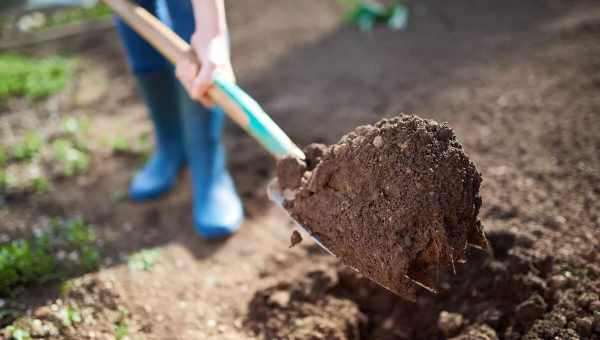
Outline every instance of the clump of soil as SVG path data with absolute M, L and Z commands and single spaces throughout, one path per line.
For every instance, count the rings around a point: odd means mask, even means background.
M 278 162 L 278 179 L 285 198 L 284 206 L 292 216 L 345 263 L 404 298 L 414 300 L 417 283 L 429 287 L 435 287 L 439 267 L 463 261 L 467 243 L 485 247 L 486 242 L 478 216 L 481 200 L 479 193 L 481 177 L 475 166 L 466 155 L 449 126 L 414 116 L 403 115 L 396 118 L 382 120 L 373 125 L 360 126 L 346 135 L 336 144 L 326 147 L 322 145 L 311 145 L 306 149 L 307 161 L 287 158 Z

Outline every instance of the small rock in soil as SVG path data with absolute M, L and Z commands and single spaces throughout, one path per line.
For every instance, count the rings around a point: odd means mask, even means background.
M 484 325 L 478 325 L 471 327 L 463 334 L 459 336 L 448 339 L 451 340 L 498 340 L 498 337 L 496 333 L 492 328 L 487 325 L 483 324 Z
M 524 325 L 527 326 L 531 325 L 534 321 L 542 316 L 546 307 L 546 304 L 543 298 L 539 294 L 534 294 L 527 300 L 517 306 L 515 310 L 516 317 L 519 322 Z
M 300 233 L 296 230 L 294 230 L 291 235 L 290 238 L 290 244 L 289 248 L 291 248 L 302 242 L 302 237 Z
M 449 337 L 457 335 L 462 327 L 464 322 L 464 319 L 462 315 L 457 313 L 451 313 L 446 311 L 442 311 L 439 316 L 438 321 L 438 327 L 445 336 Z

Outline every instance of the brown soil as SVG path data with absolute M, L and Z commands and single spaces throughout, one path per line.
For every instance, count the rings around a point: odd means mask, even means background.
M 278 177 L 282 191 L 293 191 L 293 197 L 285 200 L 284 205 L 291 215 L 345 264 L 355 268 L 368 277 L 399 295 L 412 301 L 416 299 L 416 281 L 431 288 L 438 286 L 436 281 L 440 268 L 464 261 L 467 242 L 487 248 L 481 225 L 477 217 L 481 203 L 479 192 L 481 177 L 474 165 L 467 157 L 448 125 L 412 116 L 401 116 L 390 119 L 385 119 L 373 125 L 364 125 L 343 136 L 339 142 L 330 146 L 315 161 L 310 151 L 307 162 L 315 167 L 306 167 L 303 161 L 289 157 L 278 162 Z
M 256 98 L 298 145 L 316 142 L 331 144 L 352 128 L 411 111 L 425 118 L 448 122 L 482 175 L 480 217 L 494 253 L 493 257 L 472 248 L 466 251 L 467 265 L 456 264 L 456 274 L 440 270 L 439 295 L 418 289 L 416 303 L 410 303 L 348 270 L 311 245 L 310 239 L 289 250 L 287 246 L 292 225 L 284 212 L 268 202 L 264 186 L 275 174 L 274 162 L 242 130 L 229 126 L 226 135 L 230 166 L 243 199 L 248 217 L 236 235 L 224 242 L 208 242 L 194 235 L 191 224 L 191 195 L 186 176 L 171 196 L 142 206 L 119 198 L 141 159 L 95 150 L 89 173 L 60 181 L 48 194 L 7 197 L 0 207 L 1 238 L 30 232 L 50 217 L 82 216 L 95 225 L 105 257 L 101 271 L 79 279 L 100 281 L 130 313 L 131 339 L 265 339 L 286 337 L 356 339 L 440 339 L 454 337 L 492 339 L 600 339 L 600 133 L 600 4 L 594 0 L 479 0 L 421 0 L 412 2 L 410 28 L 405 32 L 391 32 L 382 27 L 366 35 L 342 24 L 342 11 L 334 1 L 258 0 L 250 2 L 229 2 L 234 62 L 240 84 Z M 30 106 L 20 105 L 0 114 L 0 137 L 19 132 L 19 128 L 41 128 L 64 113 L 89 115 L 93 143 L 101 146 L 104 140 L 118 134 L 134 139 L 150 129 L 143 107 L 137 98 L 114 32 L 34 49 L 39 55 L 48 50 L 66 50 L 76 54 L 85 67 L 74 87 L 74 103 L 62 97 Z M 5 307 L 31 313 L 60 299 L 79 304 L 78 297 L 61 297 L 55 284 L 23 288 L 12 297 L 2 297 Z M 109 332 L 119 314 L 109 307 L 99 307 L 94 314 L 99 324 L 76 324 L 73 333 L 85 340 L 80 328 L 102 334 Z M 131 272 L 123 259 L 144 248 L 160 248 L 158 264 L 149 271 Z M 93 305 L 104 306 L 100 294 L 81 289 Z M 290 295 L 288 307 L 278 307 L 264 300 L 277 292 L 273 301 L 286 302 L 286 290 Z M 298 334 L 293 319 L 304 320 Z M 293 293 L 313 288 L 315 294 Z M 66 333 L 54 338 L 69 339 Z

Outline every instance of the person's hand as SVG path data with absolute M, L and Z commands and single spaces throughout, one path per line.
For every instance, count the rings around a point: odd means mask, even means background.
M 200 101 L 204 106 L 209 107 L 214 106 L 214 102 L 208 97 L 208 91 L 213 86 L 213 81 L 217 75 L 231 82 L 235 82 L 235 78 L 229 55 L 229 49 L 227 37 L 222 35 L 210 38 L 203 37 L 198 31 L 192 35 L 191 42 L 192 48 L 198 59 L 195 63 L 186 59 L 178 61 L 176 65 L 176 74 L 191 98 Z M 201 64 L 200 69 L 197 68 Z

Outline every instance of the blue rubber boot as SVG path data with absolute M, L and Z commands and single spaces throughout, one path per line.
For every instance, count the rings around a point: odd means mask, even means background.
M 181 118 L 178 106 L 178 96 L 175 79 L 172 71 L 167 69 L 136 75 L 138 86 L 144 99 L 154 126 L 155 138 L 155 151 L 147 163 L 135 176 L 129 187 L 130 198 L 134 201 L 142 201 L 159 197 L 168 192 L 174 186 L 177 176 L 185 161 L 185 151 L 183 143 L 183 132 Z
M 224 113 L 219 109 L 207 109 L 191 100 L 183 88 L 178 85 L 179 101 L 183 122 L 186 156 L 191 172 L 194 199 L 193 210 L 194 221 L 196 230 L 201 236 L 211 239 L 227 237 L 234 233 L 239 227 L 243 219 L 243 209 L 241 200 L 237 193 L 232 179 L 226 168 L 224 145 L 220 142 L 224 121 Z

